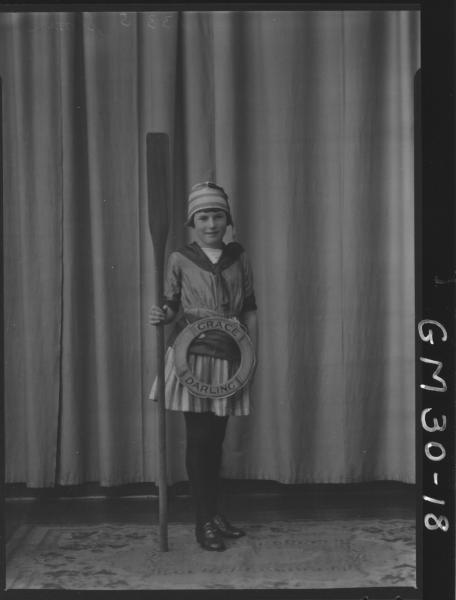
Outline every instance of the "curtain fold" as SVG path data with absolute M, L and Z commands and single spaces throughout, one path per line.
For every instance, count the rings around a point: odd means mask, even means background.
M 229 421 L 222 475 L 232 478 L 271 479 L 286 483 L 367 481 L 381 479 L 414 482 L 414 430 L 413 77 L 419 66 L 419 12 L 409 11 L 276 11 L 196 12 L 1 13 L 0 74 L 4 83 L 6 416 L 7 481 L 36 487 L 96 481 L 105 486 L 157 480 L 156 405 L 147 398 L 157 365 L 146 315 L 153 300 L 155 259 L 148 229 L 145 140 L 148 131 L 169 133 L 173 172 L 168 252 L 189 239 L 184 224 L 188 188 L 197 181 L 214 179 L 227 189 L 235 220 L 235 236 L 246 247 L 254 269 L 260 331 L 258 366 L 253 387 L 253 415 Z M 185 441 L 182 415 L 168 413 L 169 482 L 187 480 L 184 461 Z
M 58 16 L 2 14 L 1 25 L 3 56 L 1 74 L 4 85 L 4 156 L 5 324 L 5 416 L 6 480 L 27 481 L 32 485 L 53 485 L 55 480 L 60 374 L 61 333 L 62 235 L 61 231 L 62 209 L 61 201 L 62 181 L 60 142 L 61 134 L 59 80 L 59 57 L 55 36 L 42 35 L 42 26 L 53 27 Z M 42 128 L 42 121 L 52 123 L 52 127 Z M 7 48 L 9 59 L 4 61 Z

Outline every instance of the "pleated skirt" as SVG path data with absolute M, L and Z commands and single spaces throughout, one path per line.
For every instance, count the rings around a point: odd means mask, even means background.
M 168 410 L 188 412 L 212 412 L 219 416 L 247 416 L 250 412 L 250 397 L 248 385 L 233 395 L 223 398 L 200 398 L 191 394 L 187 388 L 181 384 L 175 372 L 173 347 L 168 347 L 165 358 L 165 406 Z M 236 367 L 227 360 L 207 356 L 190 354 L 188 360 L 188 366 L 199 380 L 212 385 L 220 384 L 228 380 L 234 373 Z M 154 379 L 149 398 L 157 401 L 157 379 Z

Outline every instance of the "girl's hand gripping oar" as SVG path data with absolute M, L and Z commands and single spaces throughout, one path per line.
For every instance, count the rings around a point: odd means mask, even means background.
M 147 157 L 147 177 L 149 225 L 155 256 L 155 304 L 160 307 L 163 300 L 164 259 L 166 242 L 169 228 L 168 211 L 170 196 L 170 169 L 169 146 L 168 135 L 163 133 L 148 133 L 146 137 Z M 167 478 L 166 445 L 165 392 L 165 376 L 164 371 L 165 361 L 164 330 L 162 324 L 155 327 L 156 335 L 157 377 L 159 470 L 159 511 L 160 551 L 168 551 L 167 518 Z

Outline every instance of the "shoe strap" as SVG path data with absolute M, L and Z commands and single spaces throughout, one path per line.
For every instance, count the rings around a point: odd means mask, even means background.
M 212 521 L 209 521 L 205 523 L 202 528 L 206 533 L 210 533 L 215 535 L 219 532 L 218 531 L 216 527 Z

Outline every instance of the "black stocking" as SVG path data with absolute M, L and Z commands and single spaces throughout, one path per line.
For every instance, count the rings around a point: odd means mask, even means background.
M 196 526 L 202 525 L 212 517 L 217 511 L 219 474 L 221 465 L 223 440 L 224 440 L 228 417 L 219 417 L 210 412 L 202 413 L 184 412 L 187 436 L 186 459 L 186 466 L 193 497 L 196 515 Z

